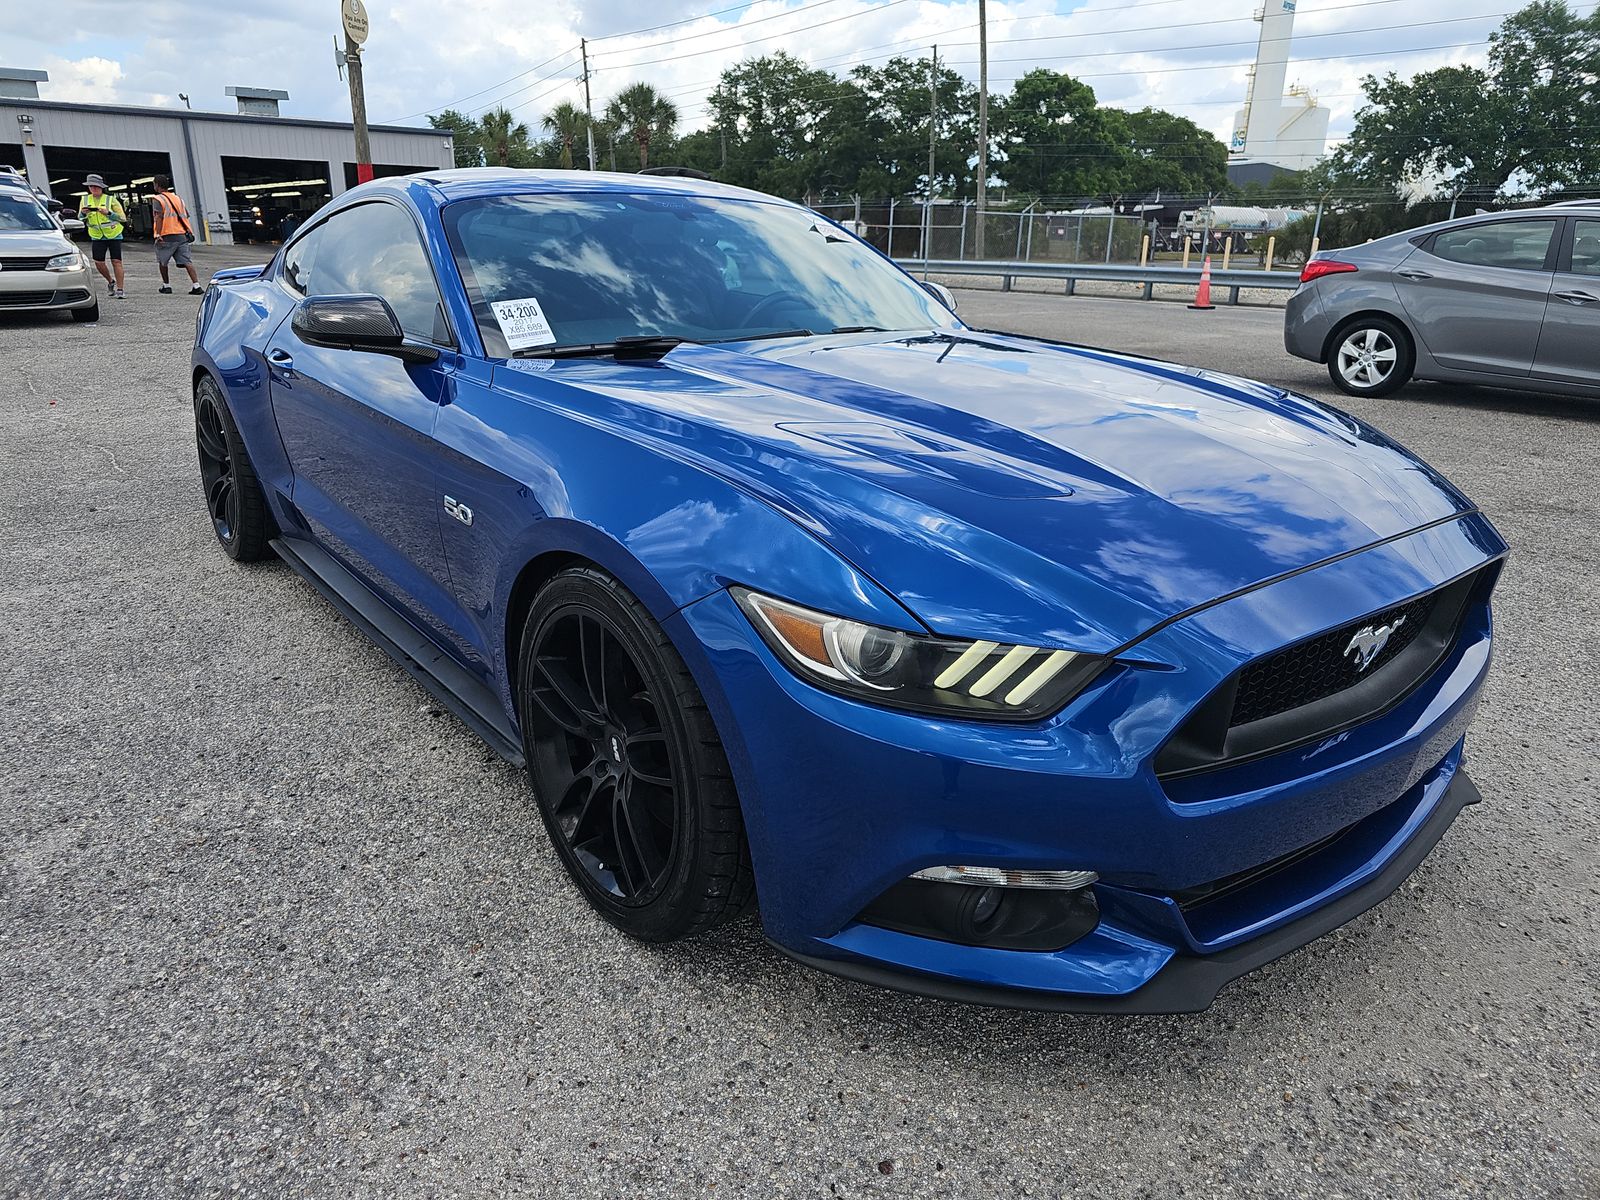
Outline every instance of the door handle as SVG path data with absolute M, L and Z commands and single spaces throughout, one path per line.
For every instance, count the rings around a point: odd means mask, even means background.
M 290 353 L 282 349 L 272 349 L 267 355 L 268 362 L 274 367 L 285 373 L 292 373 L 294 361 Z
M 1581 305 L 1588 303 L 1600 302 L 1600 297 L 1582 291 L 1575 290 L 1553 293 L 1556 297 L 1569 303 Z
M 1423 280 L 1432 278 L 1431 273 L 1425 271 L 1414 269 L 1401 269 L 1394 272 L 1401 277 L 1412 280 Z

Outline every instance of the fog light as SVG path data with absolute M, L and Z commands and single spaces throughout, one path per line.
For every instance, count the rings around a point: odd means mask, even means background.
M 1084 870 L 1051 871 L 1047 870 L 1015 870 L 976 866 L 937 866 L 914 872 L 912 878 L 941 882 L 965 884 L 993 888 L 1022 888 L 1064 890 L 1077 890 L 1093 885 L 1099 878 L 1096 872 Z

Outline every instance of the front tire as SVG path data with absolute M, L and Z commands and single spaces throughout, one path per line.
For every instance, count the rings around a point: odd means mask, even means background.
M 1361 318 L 1340 330 L 1333 341 L 1327 364 L 1331 380 L 1339 390 L 1349 395 L 1374 397 L 1389 396 L 1409 381 L 1414 367 L 1414 355 L 1409 337 L 1398 323 L 1387 318 L 1373 316 Z
M 196 386 L 194 400 L 197 448 L 207 507 L 220 546 L 237 562 L 254 562 L 270 554 L 269 542 L 275 531 L 262 490 L 236 426 L 218 385 L 207 375 Z
M 663 942 L 698 934 L 741 915 L 753 902 L 753 876 L 739 804 L 727 760 L 706 704 L 680 656 L 642 604 L 614 579 L 591 567 L 563 570 L 542 586 L 532 602 L 521 639 L 518 694 L 528 766 L 536 803 L 563 865 L 592 905 L 612 924 L 642 941 Z

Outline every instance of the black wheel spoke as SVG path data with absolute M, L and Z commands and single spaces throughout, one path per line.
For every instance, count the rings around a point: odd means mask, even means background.
M 554 831 L 564 844 L 569 865 L 609 898 L 632 907 L 650 903 L 671 871 L 681 801 L 669 738 L 646 676 L 616 628 L 597 612 L 572 605 L 537 625 L 524 690 L 535 791 Z
M 201 417 L 197 421 L 197 438 L 201 451 L 223 469 L 227 468 L 230 456 L 228 448 L 214 409 L 209 404 L 203 408 Z
M 590 700 L 585 689 L 571 672 L 570 664 L 563 658 L 541 656 L 535 659 L 534 668 L 543 684 L 535 681 L 532 691 L 533 698 L 553 721 L 567 732 L 581 738 L 592 740 L 596 732 L 604 723 L 604 713 L 589 708 Z
M 208 490 L 207 502 L 208 510 L 214 521 L 228 524 L 231 529 L 232 521 L 233 495 L 234 490 L 231 475 L 222 475 L 211 484 Z
M 626 779 L 617 791 L 616 807 L 619 816 L 618 835 L 619 857 L 626 862 L 630 855 L 637 866 L 646 886 L 653 885 L 667 865 L 667 855 L 656 842 L 653 829 L 654 819 L 640 803 L 635 790 Z
M 634 778 L 659 787 L 672 788 L 670 761 L 668 757 L 666 734 L 658 728 L 629 734 L 625 741 L 627 749 L 629 770 Z

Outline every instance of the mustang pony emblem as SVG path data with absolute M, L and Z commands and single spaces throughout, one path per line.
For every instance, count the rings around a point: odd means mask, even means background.
M 1352 637 L 1344 652 L 1345 657 L 1355 654 L 1355 661 L 1358 672 L 1364 672 L 1382 651 L 1392 636 L 1405 623 L 1405 617 L 1401 616 L 1389 625 L 1364 627 Z

